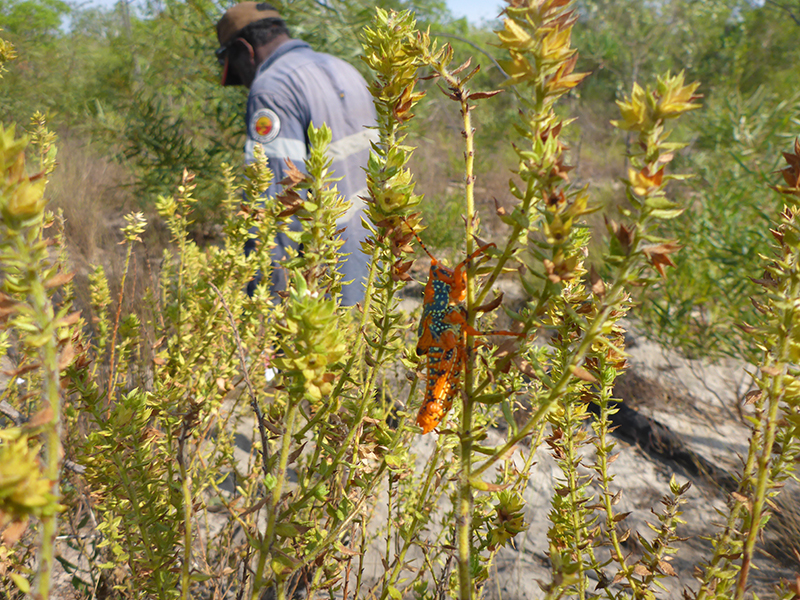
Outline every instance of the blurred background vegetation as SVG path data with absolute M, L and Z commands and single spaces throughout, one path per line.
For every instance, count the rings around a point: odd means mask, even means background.
M 648 291 L 637 313 L 648 334 L 697 356 L 746 355 L 754 351 L 745 339 L 732 334 L 732 325 L 754 319 L 752 279 L 760 278 L 758 254 L 769 254 L 766 215 L 775 215 L 779 200 L 763 192 L 765 182 L 776 182 L 777 158 L 800 129 L 800 0 L 581 0 L 574 41 L 580 53 L 578 70 L 594 73 L 565 103 L 578 121 L 569 131 L 574 184 L 590 184 L 594 200 L 625 208 L 624 188 L 618 181 L 628 173 L 624 154 L 631 141 L 608 125 L 617 110 L 614 104 L 634 82 L 653 82 L 657 72 L 686 70 L 688 81 L 701 80 L 704 107 L 686 122 L 680 137 L 692 141 L 680 157 L 680 169 L 697 175 L 673 192 L 691 198 L 691 208 L 665 232 L 692 249 L 675 257 L 676 267 L 668 279 Z M 60 165 L 50 193 L 65 212 L 79 278 L 91 262 L 112 262 L 122 214 L 129 209 L 152 211 L 158 194 L 171 194 L 185 166 L 197 174 L 199 203 L 192 231 L 198 240 L 215 243 L 222 163 L 241 163 L 245 90 L 219 87 L 214 24 L 227 5 L 209 0 L 133 0 L 102 9 L 59 0 L 4 0 L 0 5 L 1 34 L 15 44 L 20 58 L 10 63 L 0 93 L 0 121 L 26 123 L 35 109 L 47 110 L 50 125 L 61 137 Z M 496 89 L 506 79 L 497 62 L 506 58 L 491 43 L 493 22 L 478 26 L 452 16 L 442 0 L 299 0 L 275 1 L 295 35 L 360 67 L 358 33 L 376 6 L 416 10 L 419 24 L 453 45 L 458 55 L 483 67 L 472 89 Z M 432 82 L 426 82 L 430 92 L 419 108 L 409 142 L 418 148 L 413 162 L 425 198 L 426 240 L 454 258 L 463 235 L 460 214 L 461 133 L 459 119 Z M 485 238 L 504 226 L 494 217 L 495 203 L 508 207 L 512 201 L 504 173 L 515 161 L 506 141 L 514 136 L 518 105 L 512 89 L 475 110 L 478 154 L 476 195 L 481 204 Z M 149 243 L 159 246 L 158 227 Z

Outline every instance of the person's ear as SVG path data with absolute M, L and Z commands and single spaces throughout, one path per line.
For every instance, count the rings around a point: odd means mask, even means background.
M 255 52 L 253 47 L 248 41 L 243 38 L 237 38 L 234 42 L 234 44 L 240 44 L 245 48 L 249 55 L 251 61 L 255 64 Z

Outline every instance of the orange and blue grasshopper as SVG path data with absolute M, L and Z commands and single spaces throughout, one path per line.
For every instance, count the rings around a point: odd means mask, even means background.
M 450 408 L 460 388 L 461 374 L 466 365 L 467 351 L 467 335 L 477 336 L 496 335 L 520 336 L 521 334 L 508 331 L 496 331 L 480 332 L 468 324 L 466 308 L 461 304 L 467 296 L 467 274 L 466 269 L 471 261 L 496 245 L 487 243 L 479 248 L 453 269 L 443 266 L 430 252 L 411 226 L 407 224 L 432 262 L 424 293 L 422 316 L 418 329 L 417 355 L 427 355 L 427 379 L 425 396 L 418 413 L 416 423 L 423 429 L 423 434 L 428 433 L 438 426 Z

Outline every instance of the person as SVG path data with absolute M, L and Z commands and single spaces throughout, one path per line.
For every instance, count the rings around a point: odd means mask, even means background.
M 365 81 L 354 67 L 334 56 L 314 51 L 306 42 L 292 38 L 284 21 L 273 6 L 262 2 L 244 1 L 227 10 L 216 26 L 220 47 L 216 53 L 222 69 L 222 85 L 243 85 L 249 88 L 246 113 L 247 131 L 244 160 L 252 162 L 255 145 L 261 144 L 275 178 L 264 197 L 274 197 L 285 174 L 287 157 L 302 171 L 309 150 L 307 132 L 310 123 L 319 128 L 324 122 L 332 131 L 332 141 L 329 149 L 334 177 L 343 178 L 337 184 L 338 192 L 351 202 L 350 210 L 337 222 L 345 240 L 340 252 L 348 254 L 339 265 L 345 281 L 351 281 L 342 289 L 342 305 L 351 306 L 363 298 L 368 259 L 359 248 L 368 233 L 362 224 L 363 198 L 367 193 L 365 172 L 372 141 L 376 141 L 376 113 Z M 279 234 L 276 247 L 272 252 L 273 265 L 285 255 L 285 248 L 292 243 L 284 234 Z M 282 269 L 274 268 L 271 285 L 273 290 L 284 290 L 286 276 Z M 245 245 L 245 254 L 255 249 L 256 238 Z M 247 287 L 250 295 L 258 283 L 256 277 Z M 292 227 L 299 228 L 299 223 L 293 222 Z

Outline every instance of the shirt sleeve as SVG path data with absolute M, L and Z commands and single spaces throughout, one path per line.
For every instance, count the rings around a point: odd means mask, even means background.
M 264 197 L 273 197 L 281 188 L 279 182 L 284 178 L 286 171 L 286 158 L 290 159 L 298 169 L 305 172 L 304 162 L 307 157 L 307 147 L 306 136 L 308 117 L 300 106 L 279 94 L 261 93 L 249 96 L 247 110 L 247 138 L 245 146 L 245 160 L 247 164 L 254 160 L 254 150 L 256 145 L 260 145 L 268 159 L 268 166 L 274 174 L 274 178 Z

